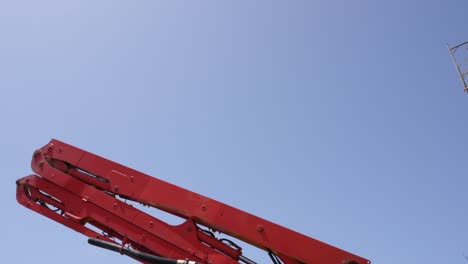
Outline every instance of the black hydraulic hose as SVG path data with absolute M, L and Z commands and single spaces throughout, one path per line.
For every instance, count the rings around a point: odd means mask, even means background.
M 138 260 L 153 264 L 202 264 L 194 261 L 182 260 L 177 260 L 166 258 L 160 257 L 146 253 L 133 249 L 127 247 L 123 247 L 123 248 L 119 245 L 109 242 L 94 238 L 89 238 L 88 243 L 92 245 L 120 253 L 128 256 Z

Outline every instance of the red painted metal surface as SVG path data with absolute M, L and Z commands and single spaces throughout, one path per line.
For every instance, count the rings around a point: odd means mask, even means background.
M 233 237 L 276 255 L 283 263 L 338 264 L 369 264 L 368 260 L 301 234 L 225 204 L 158 179 L 59 141 L 52 139 L 48 144 L 34 152 L 31 166 L 36 175 L 30 175 L 17 181 L 17 199 L 20 204 L 87 236 L 114 242 L 123 246 L 127 245 L 140 251 L 160 256 L 177 259 L 188 259 L 202 263 L 229 264 L 243 262 L 242 249 L 218 239 L 206 229 Z M 181 225 L 172 226 L 126 203 L 125 200 L 133 201 L 162 210 L 186 220 Z M 102 233 L 94 232 L 101 229 Z

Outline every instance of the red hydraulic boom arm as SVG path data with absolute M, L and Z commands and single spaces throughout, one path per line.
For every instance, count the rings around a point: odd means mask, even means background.
M 88 243 L 127 255 L 143 263 L 178 263 L 231 264 L 238 263 L 255 264 L 256 262 L 242 255 L 242 248 L 228 239 L 215 237 L 216 232 L 245 242 L 267 252 L 274 263 L 297 264 L 370 264 L 370 261 L 230 206 L 150 176 L 54 139 L 47 144 L 34 152 L 31 165 L 35 173 L 17 180 L 17 199 L 20 204 L 89 237 Z M 134 207 L 125 201 L 132 201 L 161 210 L 186 220 L 181 224 L 176 226 L 170 225 Z

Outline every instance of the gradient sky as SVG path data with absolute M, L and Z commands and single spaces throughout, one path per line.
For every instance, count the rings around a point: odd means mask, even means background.
M 463 255 L 468 255 L 468 190 L 467 167 L 468 137 L 468 95 L 464 94 L 445 45 L 466 41 L 467 1 L 418 0 L 408 1 L 126 1 L 19 1 L 0 2 L 0 119 L 2 123 L 0 138 L 3 179 L 0 195 L 4 203 L 0 221 L 4 236 L 1 241 L 3 258 L 9 263 L 134 263 L 131 259 L 87 245 L 85 237 L 21 206 L 15 201 L 15 180 L 31 173 L 29 164 L 33 151 L 55 138 L 236 207 L 367 258 L 378 264 L 403 263 L 467 263 Z M 268 263 L 264 253 L 252 250 L 245 255 L 261 263 Z

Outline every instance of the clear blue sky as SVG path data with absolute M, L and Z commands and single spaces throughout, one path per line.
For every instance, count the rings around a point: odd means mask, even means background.
M 400 263 L 467 263 L 463 256 L 468 253 L 468 189 L 467 166 L 468 138 L 468 95 L 464 94 L 445 46 L 468 40 L 466 28 L 468 1 L 344 1 L 66 1 L 38 1 L 4 1 L 0 3 L 0 141 L 3 179 L 0 194 L 3 204 L 1 216 L 3 259 L 11 263 L 134 263 L 131 259 L 88 246 L 85 237 L 18 205 L 15 199 L 15 180 L 30 173 L 29 163 L 33 151 L 53 137 L 242 209 L 381 264 Z M 267 264 L 263 253 L 253 251 L 247 256 Z

